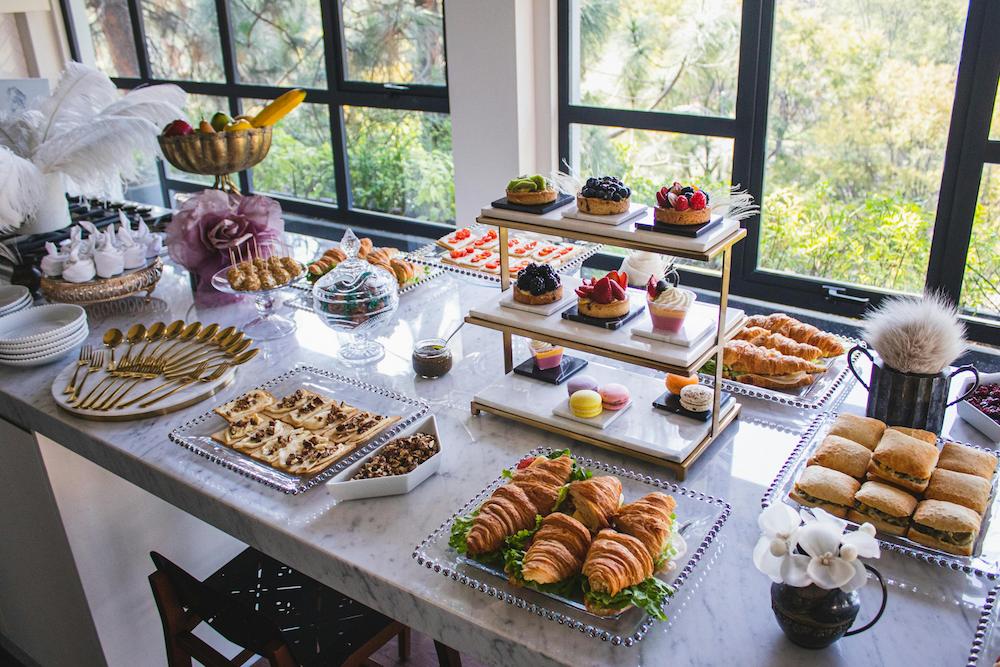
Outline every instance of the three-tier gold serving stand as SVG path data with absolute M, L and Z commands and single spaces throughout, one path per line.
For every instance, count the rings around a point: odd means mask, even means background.
M 672 245 L 673 238 L 669 234 L 654 232 L 635 234 L 608 235 L 593 231 L 594 225 L 571 220 L 558 227 L 527 222 L 507 220 L 482 215 L 477 218 L 479 224 L 498 228 L 499 239 L 501 291 L 509 290 L 511 282 L 509 270 L 508 231 L 512 229 L 575 240 L 592 242 L 704 262 L 709 262 L 721 255 L 721 282 L 715 343 L 703 354 L 688 366 L 677 366 L 649 359 L 640 355 L 605 349 L 568 338 L 553 336 L 534 330 L 527 323 L 515 326 L 484 319 L 471 313 L 464 319 L 468 323 L 500 331 L 503 335 L 504 365 L 507 375 L 513 372 L 512 336 L 516 335 L 539 340 L 639 366 L 666 372 L 687 375 L 694 373 L 714 356 L 715 360 L 714 395 L 710 430 L 682 462 L 674 462 L 621 446 L 596 436 L 586 435 L 472 400 L 471 407 L 474 416 L 484 411 L 592 445 L 645 460 L 671 470 L 682 480 L 691 466 L 738 416 L 741 407 L 734 399 L 728 402 L 724 411 L 720 411 L 724 345 L 741 328 L 742 322 L 726 329 L 733 246 L 746 237 L 746 230 L 740 227 L 705 251 L 686 250 Z

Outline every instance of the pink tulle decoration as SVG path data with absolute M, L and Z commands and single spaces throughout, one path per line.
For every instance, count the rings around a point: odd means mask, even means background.
M 197 285 L 197 292 L 207 296 L 207 291 L 222 297 L 211 287 L 211 278 L 217 272 L 230 264 L 229 250 L 242 246 L 246 252 L 246 243 L 255 239 L 259 248 L 271 241 L 280 242 L 284 231 L 280 205 L 272 199 L 261 195 L 243 196 L 212 189 L 194 195 L 182 204 L 167 228 L 166 241 L 171 259 L 190 271 Z

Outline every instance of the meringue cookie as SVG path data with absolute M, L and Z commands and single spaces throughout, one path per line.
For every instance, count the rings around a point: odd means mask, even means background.
M 107 232 L 101 235 L 98 248 L 94 254 L 94 261 L 97 275 L 102 278 L 108 278 L 120 274 L 124 271 L 124 255 L 122 250 L 118 248 L 115 242 L 114 226 L 110 225 Z
M 41 258 L 41 270 L 46 277 L 57 277 L 61 275 L 66 261 L 68 257 L 68 253 L 57 251 L 55 244 L 46 241 L 45 246 L 47 254 Z
M 70 253 L 68 258 L 63 268 L 62 277 L 66 281 L 74 283 L 82 283 L 93 279 L 96 274 L 96 267 L 93 259 L 86 257 L 81 257 L 79 253 L 79 249 L 73 249 Z

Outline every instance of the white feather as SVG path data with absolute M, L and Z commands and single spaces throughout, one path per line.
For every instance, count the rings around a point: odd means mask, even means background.
M 0 232 L 9 232 L 19 227 L 22 221 L 34 213 L 43 194 L 44 179 L 42 174 L 33 163 L 15 154 L 5 147 L 0 146 L 0 215 Z
M 885 363 L 896 370 L 908 373 L 937 374 L 954 362 L 966 350 L 967 344 L 964 325 L 959 321 L 955 307 L 943 295 L 928 293 L 921 298 L 913 297 L 896 297 L 885 300 L 878 308 L 866 315 L 863 330 L 865 340 L 874 348 Z
M 97 112 L 113 103 L 118 97 L 119 93 L 111 79 L 98 70 L 83 64 L 71 61 L 67 63 L 59 81 L 51 96 L 42 99 L 36 108 L 45 116 L 45 121 L 42 125 L 39 141 L 43 142 L 67 130 L 88 122 Z
M 186 97 L 186 93 L 178 86 L 171 84 L 158 85 L 141 87 L 130 91 L 119 100 L 101 110 L 101 115 L 108 117 L 115 116 L 147 118 L 158 128 L 167 123 L 182 116 Z

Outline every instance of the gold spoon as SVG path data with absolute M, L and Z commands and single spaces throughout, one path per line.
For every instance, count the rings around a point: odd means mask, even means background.
M 156 359 L 164 353 L 168 351 L 177 344 L 176 340 L 186 326 L 184 320 L 175 320 L 166 326 L 161 342 L 150 352 L 150 360 Z
M 177 353 L 165 360 L 165 367 L 168 367 L 199 353 L 199 348 L 207 343 L 211 343 L 218 330 L 218 324 L 212 323 L 200 331 L 192 338 L 190 343 L 178 349 Z
M 168 376 L 176 376 L 181 374 L 193 365 L 203 363 L 204 361 L 234 356 L 243 352 L 253 343 L 252 339 L 243 338 L 241 334 L 239 338 L 230 343 L 220 350 L 212 351 L 208 351 L 199 355 L 200 358 L 193 358 L 185 363 L 176 365 L 170 368 L 166 369 L 164 374 Z
M 159 341 L 162 337 L 166 328 L 166 323 L 159 321 L 151 325 L 147 330 L 145 334 L 145 342 L 138 355 L 136 358 L 137 363 L 142 363 L 144 358 L 145 353 L 151 343 Z
M 144 338 L 146 330 L 144 325 L 140 324 L 135 324 L 129 328 L 125 336 L 125 340 L 129 343 L 129 347 L 121 363 L 126 363 L 130 358 L 134 345 L 136 344 Z
M 139 408 L 146 408 L 181 390 L 191 384 L 198 382 L 206 383 L 214 381 L 222 377 L 231 367 L 227 364 L 222 364 L 207 376 L 203 376 L 199 373 L 194 373 L 183 381 L 176 387 L 152 400 L 140 404 Z
M 115 362 L 114 351 L 117 346 L 124 340 L 124 335 L 118 328 L 111 328 L 103 335 L 103 343 L 109 350 L 110 357 L 109 361 L 108 370 L 114 370 L 116 366 Z
M 239 338 L 242 338 L 242 333 L 235 331 L 225 336 L 222 335 L 223 332 L 216 332 L 214 336 L 210 338 L 206 338 L 200 341 L 204 346 L 200 349 L 195 348 L 173 357 L 167 361 L 165 368 L 169 370 L 176 367 L 189 364 L 194 359 L 215 352 L 208 346 L 213 345 L 223 348 L 226 347 Z
M 185 326 L 178 336 L 176 347 L 171 349 L 170 356 L 160 355 L 159 360 L 166 364 L 170 363 L 171 359 L 174 358 L 181 353 L 181 351 L 190 345 L 190 341 L 202 331 L 202 324 L 197 321 Z

